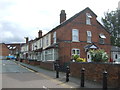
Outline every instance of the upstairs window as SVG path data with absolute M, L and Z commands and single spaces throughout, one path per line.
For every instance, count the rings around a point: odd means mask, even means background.
M 91 21 L 92 15 L 91 17 L 90 13 L 86 13 L 86 23 L 87 25 L 91 25 Z
M 87 43 L 91 43 L 92 41 L 92 36 L 91 31 L 87 31 Z
M 77 29 L 73 29 L 72 32 L 72 41 L 79 41 L 79 34 Z
M 49 38 L 47 34 L 46 39 L 46 44 L 48 47 L 49 43 L 49 39 L 48 41 Z
M 54 32 L 53 35 L 53 43 L 56 43 L 56 32 Z
M 42 39 L 41 37 L 39 44 L 40 42 L 40 49 L 42 46 Z
M 105 43 L 104 39 L 106 39 L 105 35 L 104 34 L 100 34 L 99 37 L 99 42 L 100 44 L 104 44 Z

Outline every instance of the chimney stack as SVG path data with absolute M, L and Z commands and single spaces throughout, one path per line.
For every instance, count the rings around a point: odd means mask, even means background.
M 66 15 L 65 10 L 61 10 L 60 17 L 60 23 L 64 22 L 66 19 Z
M 26 41 L 27 44 L 28 42 L 28 37 L 25 37 Z
M 42 30 L 39 30 L 38 34 L 38 38 L 42 37 Z

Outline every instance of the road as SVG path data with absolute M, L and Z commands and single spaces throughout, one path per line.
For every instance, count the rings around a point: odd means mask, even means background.
M 35 72 L 24 67 L 19 64 L 18 64 L 11 60 L 2 60 L 4 61 L 0 61 L 1 64 L 0 65 L 2 65 L 2 88 L 42 88 L 46 90 L 52 90 L 48 88 L 70 88 L 70 87 L 61 83 L 61 82 L 49 77 L 50 76 L 44 75 L 45 74 L 39 72 Z

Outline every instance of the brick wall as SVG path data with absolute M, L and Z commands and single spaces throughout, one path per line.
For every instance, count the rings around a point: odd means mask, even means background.
M 5 44 L 0 44 L 0 51 L 2 55 L 0 56 L 8 56 L 9 54 L 9 50 L 6 46 Z
M 46 69 L 51 70 L 55 69 L 53 67 L 53 62 L 40 62 L 40 67 Z
M 80 78 L 80 70 L 83 68 L 85 68 L 85 76 L 86 80 L 97 81 L 95 82 L 102 83 L 103 73 L 103 72 L 105 69 L 108 73 L 108 85 L 110 85 L 114 87 L 119 87 L 120 89 L 120 64 L 112 64 L 108 63 L 110 64 L 104 63 L 78 63 L 74 62 L 76 63 L 72 63 L 71 62 L 70 67 L 71 76 L 78 77 Z
M 74 18 L 74 19 L 70 21 L 66 24 L 65 25 L 61 25 L 61 27 L 56 29 L 57 37 L 57 42 L 61 42 L 59 44 L 59 60 L 64 61 L 62 62 L 70 61 L 71 57 L 71 50 L 72 48 L 76 48 L 80 49 L 81 57 L 83 58 L 87 58 L 87 53 L 85 51 L 84 46 L 94 43 L 96 45 L 101 49 L 104 49 L 107 53 L 109 56 L 110 58 L 110 52 L 111 48 L 110 41 L 110 35 L 104 28 L 96 19 L 97 18 L 88 8 L 87 10 L 83 12 L 78 16 Z M 72 42 L 72 29 L 78 29 L 79 31 L 79 41 L 81 42 Z M 106 36 L 105 43 L 104 45 L 99 44 L 99 34 L 102 33 Z M 86 25 L 86 13 L 90 13 L 92 16 L 91 21 L 91 25 Z M 92 35 L 92 43 L 87 43 L 87 31 L 91 31 Z M 52 42 L 53 44 L 53 41 L 51 37 Z M 52 33 L 53 34 L 54 30 Z
M 28 63 L 28 64 L 33 65 L 40 65 L 40 61 L 29 60 Z

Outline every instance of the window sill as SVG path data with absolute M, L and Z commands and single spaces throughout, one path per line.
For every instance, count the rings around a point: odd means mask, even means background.
M 93 43 L 91 42 L 86 42 L 89 43 Z
M 85 24 L 88 25 L 92 25 L 90 24 Z
M 79 41 L 71 41 L 74 42 L 81 42 Z
M 105 43 L 98 43 L 101 45 L 105 45 Z

